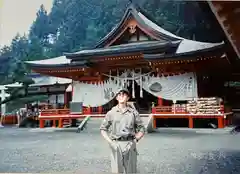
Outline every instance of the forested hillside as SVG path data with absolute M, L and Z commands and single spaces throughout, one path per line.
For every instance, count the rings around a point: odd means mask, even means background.
M 11 83 L 17 81 L 25 81 L 24 76 L 28 71 L 24 66 L 23 61 L 28 60 L 34 60 L 45 59 L 61 55 L 65 52 L 73 52 L 84 48 L 93 46 L 96 42 L 110 31 L 118 22 L 121 18 L 130 0 L 54 0 L 51 12 L 47 13 L 43 5 L 39 9 L 36 16 L 36 20 L 34 21 L 29 29 L 29 34 L 24 36 L 16 35 L 13 39 L 11 45 L 1 48 L 0 53 L 1 56 L 7 56 L 11 57 L 9 61 L 2 61 L 4 69 L 1 70 L 0 82 L 3 84 Z M 165 29 L 180 36 L 194 40 L 205 41 L 218 42 L 222 39 L 216 31 L 216 25 L 206 17 L 206 11 L 201 9 L 198 2 L 191 1 L 185 2 L 179 1 L 139 0 L 135 2 L 144 12 L 148 16 Z

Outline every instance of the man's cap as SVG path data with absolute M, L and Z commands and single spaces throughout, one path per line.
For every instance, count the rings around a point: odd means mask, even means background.
M 124 88 L 120 89 L 117 93 L 117 95 L 121 93 L 124 93 L 128 95 L 129 97 L 130 95 L 130 93 L 128 89 L 127 88 Z

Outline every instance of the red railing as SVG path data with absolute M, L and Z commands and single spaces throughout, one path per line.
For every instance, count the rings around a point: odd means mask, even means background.
M 41 112 L 41 116 L 51 116 L 55 115 L 53 116 L 62 115 L 68 115 L 70 114 L 70 110 L 68 109 L 47 109 L 42 111 Z M 109 110 L 109 108 L 100 106 L 101 107 L 83 107 L 83 113 L 81 114 L 106 114 Z
M 10 125 L 17 124 L 18 123 L 17 116 L 15 115 L 8 115 L 6 116 L 1 116 L 3 117 L 2 120 L 2 124 L 5 125 Z M 0 119 L 1 121 L 1 117 L 0 115 Z
M 66 115 L 70 114 L 70 110 L 68 109 L 45 109 L 47 110 L 42 110 L 41 112 L 41 116 L 55 116 L 62 115 Z
M 157 106 L 152 108 L 152 113 L 188 113 L 187 110 L 187 108 L 182 106 Z
M 106 114 L 111 108 L 104 106 L 101 106 L 97 107 L 88 107 L 90 108 L 84 107 L 84 109 L 83 113 L 86 114 Z

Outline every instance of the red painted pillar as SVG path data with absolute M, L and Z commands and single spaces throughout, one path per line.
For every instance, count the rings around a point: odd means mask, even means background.
M 61 118 L 59 119 L 59 123 L 58 127 L 61 128 L 63 127 L 63 119 Z
M 153 115 L 153 128 L 156 129 L 157 127 L 156 123 L 156 119 Z
M 225 111 L 224 106 L 225 105 L 221 105 L 220 108 L 220 112 L 223 113 L 224 113 L 224 109 Z
M 218 128 L 224 128 L 224 118 L 220 116 L 219 118 L 218 116 Z
M 86 114 L 91 114 L 91 107 L 87 107 L 86 110 Z
M 53 122 L 53 126 L 51 127 L 56 127 L 56 120 L 54 118 Z
M 163 106 L 163 99 L 160 97 L 158 97 L 158 106 Z
M 191 116 L 187 119 L 189 119 L 189 128 L 193 128 L 193 118 Z
M 153 122 L 152 125 L 153 123 L 153 128 L 156 129 L 157 128 L 156 119 L 154 114 L 156 114 L 156 108 L 154 107 L 153 106 L 152 111 L 153 117 L 152 115 L 153 119 L 152 118 Z
M 99 106 L 98 109 L 99 114 L 101 114 L 103 110 L 103 107 L 101 106 Z
M 64 97 L 64 108 L 67 108 L 68 100 L 68 96 L 66 91 L 65 90 Z
M 152 109 L 152 113 L 155 114 L 156 114 L 156 108 L 154 106 Z
M 44 128 L 44 126 L 45 120 L 43 119 L 39 119 L 39 128 Z

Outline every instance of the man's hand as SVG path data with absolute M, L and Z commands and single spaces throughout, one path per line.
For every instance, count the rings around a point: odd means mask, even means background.
M 114 150 L 117 150 L 118 147 L 115 141 L 110 141 L 109 144 Z
M 137 143 L 144 135 L 144 133 L 140 132 L 139 132 L 135 135 L 135 139 L 134 139 Z
M 136 143 L 138 143 L 138 139 L 134 138 L 136 139 L 132 140 Z
M 104 138 L 108 143 L 110 146 L 111 147 L 115 150 L 117 150 L 118 147 L 115 141 L 111 140 L 108 135 L 106 131 L 102 130 L 101 133 Z

